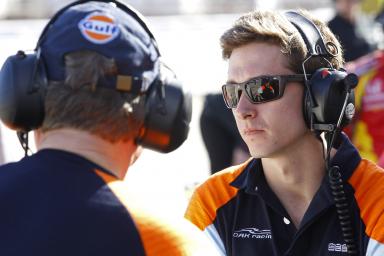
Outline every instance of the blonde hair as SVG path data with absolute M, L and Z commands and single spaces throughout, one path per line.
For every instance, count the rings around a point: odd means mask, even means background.
M 287 58 L 288 68 L 297 73 L 302 73 L 302 63 L 308 54 L 308 50 L 304 41 L 299 32 L 282 13 L 264 10 L 256 10 L 242 16 L 235 22 L 233 26 L 229 29 L 221 36 L 220 41 L 222 49 L 222 55 L 224 59 L 228 59 L 231 55 L 232 51 L 237 48 L 253 42 L 261 42 L 274 44 L 281 46 L 281 51 Z M 310 15 L 307 11 L 299 10 L 299 13 L 312 21 L 318 28 L 321 33 L 326 44 L 329 52 L 335 56 L 327 57 L 327 61 L 323 58 L 312 58 L 307 62 L 305 66 L 307 73 L 312 73 L 316 70 L 322 67 L 328 67 L 330 62 L 335 69 L 341 68 L 344 64 L 343 53 L 340 43 L 324 22 L 317 19 Z

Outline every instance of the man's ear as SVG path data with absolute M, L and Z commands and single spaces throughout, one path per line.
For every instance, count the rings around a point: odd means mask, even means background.
M 136 148 L 133 152 L 131 156 L 130 162 L 129 166 L 133 165 L 140 156 L 143 150 L 143 147 L 140 145 L 136 145 L 136 144 L 134 145 Z

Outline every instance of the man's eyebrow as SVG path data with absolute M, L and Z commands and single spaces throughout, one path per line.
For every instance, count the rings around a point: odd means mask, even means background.
M 231 79 L 230 79 L 226 81 L 226 83 L 233 84 L 239 84 L 239 83 Z
M 266 75 L 264 76 L 259 76 L 251 77 L 244 81 L 238 82 L 231 79 L 227 80 L 226 83 L 233 84 L 243 84 L 254 79 L 257 79 L 263 77 L 271 77 L 274 75 Z

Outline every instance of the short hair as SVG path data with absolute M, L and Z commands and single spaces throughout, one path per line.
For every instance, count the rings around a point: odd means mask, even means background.
M 265 10 L 256 10 L 242 16 L 235 22 L 233 26 L 229 29 L 221 36 L 220 41 L 222 49 L 222 55 L 224 59 L 230 58 L 232 51 L 237 48 L 253 42 L 264 42 L 274 44 L 280 46 L 283 54 L 288 57 L 288 68 L 297 73 L 302 73 L 302 61 L 306 58 L 308 51 L 303 39 L 298 31 L 282 13 Z M 343 52 L 340 43 L 324 22 L 317 19 L 312 16 L 307 12 L 303 10 L 298 10 L 302 15 L 311 20 L 319 29 L 330 52 L 336 56 L 327 58 L 334 68 L 338 69 L 344 65 Z M 322 58 L 311 58 L 305 65 L 307 73 L 312 73 L 316 70 L 322 67 L 327 67 L 330 65 Z M 327 44 L 328 41 L 332 44 Z
M 87 131 L 111 142 L 132 139 L 138 134 L 144 118 L 144 109 L 145 95 L 134 95 L 117 91 L 113 89 L 97 86 L 99 79 L 106 75 L 116 75 L 116 66 L 115 61 L 92 51 L 79 51 L 70 53 L 65 56 L 66 79 L 62 82 L 50 81 L 46 90 L 45 105 L 45 117 L 41 128 L 43 132 L 61 128 L 72 128 Z

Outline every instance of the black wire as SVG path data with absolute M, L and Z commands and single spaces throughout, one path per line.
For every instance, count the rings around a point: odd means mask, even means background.
M 28 132 L 17 131 L 17 136 L 22 147 L 24 151 L 24 156 L 27 157 L 28 155 L 28 151 L 31 155 L 32 153 L 32 151 L 29 146 Z
M 340 168 L 337 166 L 330 166 L 330 153 L 335 141 L 336 137 L 340 135 L 341 132 L 339 128 L 336 128 L 333 132 L 325 134 L 325 138 L 327 143 L 326 168 L 328 174 L 331 190 L 335 203 L 337 213 L 342 232 L 343 238 L 346 244 L 347 248 L 347 253 L 350 255 L 357 255 L 358 251 L 357 244 L 354 238 L 354 231 L 351 219 L 349 210 L 349 206 L 340 172 Z

